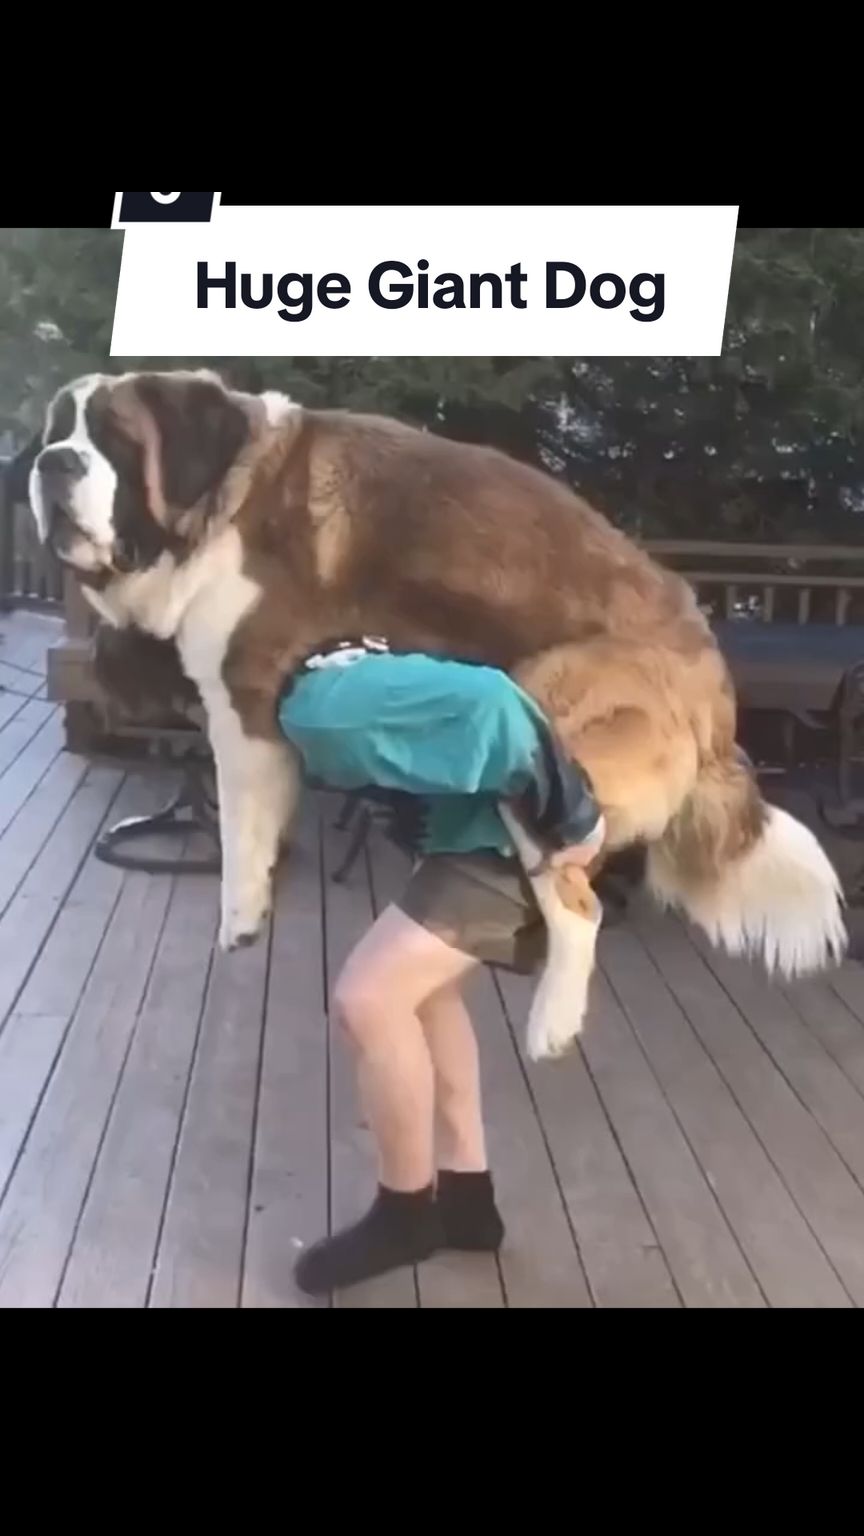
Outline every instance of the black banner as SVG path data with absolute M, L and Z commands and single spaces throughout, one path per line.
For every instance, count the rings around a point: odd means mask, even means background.
M 216 194 L 212 192 L 171 192 L 167 193 L 139 192 L 122 192 L 119 216 L 124 223 L 148 223 L 195 222 L 206 223 L 211 219 Z
M 558 177 L 547 198 L 541 180 L 508 174 L 497 187 L 494 178 L 483 183 L 483 197 L 466 197 L 457 177 L 449 177 L 436 186 L 433 176 L 425 186 L 421 177 L 412 203 L 473 206 L 510 204 L 548 206 L 576 202 L 599 206 L 740 203 L 738 227 L 864 227 L 864 198 L 809 195 L 805 192 L 750 198 L 741 189 L 706 187 L 702 198 L 694 198 L 693 176 L 689 177 L 685 195 L 676 195 L 674 189 L 655 186 L 649 190 L 623 186 L 611 200 L 607 179 L 601 197 L 593 197 L 591 187 L 578 177 L 569 198 L 561 198 L 561 181 Z M 312 174 L 292 175 L 290 196 L 274 196 L 261 190 L 223 191 L 220 199 L 225 206 L 263 206 L 398 205 L 405 202 L 405 176 L 363 176 L 361 185 L 353 184 L 349 173 Z M 3 226 L 26 228 L 111 228 L 115 192 L 60 191 L 34 183 L 27 189 L 11 189 L 3 195 Z M 183 193 L 173 203 L 153 204 L 153 222 L 208 219 L 210 193 Z M 148 218 L 148 204 L 137 199 L 152 199 L 152 194 L 126 194 L 140 210 L 123 217 Z M 195 212 L 189 212 L 187 199 L 194 200 Z

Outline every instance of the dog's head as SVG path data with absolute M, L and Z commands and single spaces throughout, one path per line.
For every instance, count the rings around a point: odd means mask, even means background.
M 30 474 L 29 498 L 42 540 L 84 579 L 98 584 L 118 575 L 145 570 L 167 551 L 180 558 L 196 544 L 213 513 L 224 504 L 225 481 L 247 448 L 273 417 L 266 400 L 229 390 L 214 373 L 178 371 L 83 377 L 61 389 L 48 408 L 41 445 Z

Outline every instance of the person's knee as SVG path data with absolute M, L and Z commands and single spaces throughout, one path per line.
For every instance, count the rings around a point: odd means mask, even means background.
M 340 977 L 335 986 L 332 1000 L 336 1021 L 343 1031 L 356 1046 L 363 1046 L 374 1033 L 382 1018 L 382 981 L 367 973 L 348 971 Z
M 385 1031 L 393 1020 L 416 1014 L 422 1019 L 426 1009 L 439 994 L 439 988 L 434 982 L 428 983 L 424 975 L 408 975 L 396 956 L 390 965 L 379 956 L 374 963 L 348 964 L 336 983 L 332 995 L 333 1012 L 339 1026 L 359 1049 L 373 1042 L 376 1034 Z
M 443 988 L 460 980 L 465 969 L 470 969 L 473 963 L 394 907 L 386 910 L 349 959 L 335 985 L 331 1000 L 335 1017 L 354 1042 L 361 1045 L 398 1018 L 417 1014 L 426 1002 Z

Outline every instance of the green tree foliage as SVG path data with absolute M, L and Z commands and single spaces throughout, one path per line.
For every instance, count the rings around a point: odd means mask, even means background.
M 123 236 L 112 232 L 35 229 L 0 229 L 0 427 L 31 429 L 38 421 L 46 400 L 66 378 L 103 365 L 108 356 Z
M 723 353 L 718 359 L 297 358 L 204 360 L 242 387 L 279 387 L 311 406 L 332 405 L 388 413 L 461 439 L 491 443 L 558 473 L 625 525 L 648 534 L 755 539 L 856 540 L 864 512 L 864 229 L 758 229 L 738 232 Z M 108 357 L 122 235 L 100 231 L 0 230 L 0 427 L 22 435 L 37 423 L 46 400 L 63 379 L 90 369 L 118 367 Z M 147 366 L 198 364 L 200 359 L 137 359 Z

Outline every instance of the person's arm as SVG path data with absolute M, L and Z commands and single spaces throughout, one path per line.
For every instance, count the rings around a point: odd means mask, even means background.
M 538 724 L 538 749 L 534 774 L 526 790 L 510 802 L 522 822 L 542 846 L 551 865 L 556 868 L 566 864 L 587 865 L 596 857 L 605 839 L 606 825 L 589 776 L 584 767 L 567 756 L 557 742 L 551 729 Z

